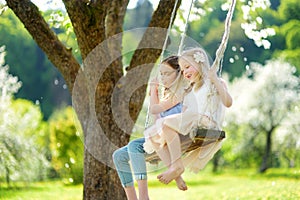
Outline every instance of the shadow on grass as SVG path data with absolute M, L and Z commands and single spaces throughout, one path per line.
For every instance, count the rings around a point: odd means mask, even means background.
M 215 181 L 205 180 L 200 181 L 198 180 L 199 181 L 188 180 L 187 183 L 189 186 L 196 186 L 203 185 L 207 186 L 210 185 L 214 185 L 215 183 Z
M 197 186 L 206 185 L 204 186 L 210 185 L 214 185 L 215 183 L 215 181 L 205 180 L 186 180 L 186 183 L 190 186 Z M 168 187 L 174 187 L 175 183 L 175 181 L 173 181 L 169 184 L 165 185 L 166 184 L 161 183 L 157 180 L 149 180 L 148 182 L 148 186 L 151 187 L 163 187 L 161 186 Z
M 300 178 L 300 169 L 268 169 L 266 173 L 262 174 L 263 177 L 272 178 L 281 178 L 294 179 L 299 180 Z
M 271 178 L 277 179 L 281 178 L 285 179 L 289 179 L 300 180 L 300 169 L 298 168 L 269 168 L 266 172 L 262 173 L 258 172 L 258 170 L 256 169 L 252 169 L 240 170 L 233 171 L 232 169 L 228 170 L 227 169 L 225 173 L 222 173 L 220 174 L 221 176 L 227 174 L 233 174 L 238 177 L 246 177 L 255 179 L 259 178 L 266 179 L 273 179 Z

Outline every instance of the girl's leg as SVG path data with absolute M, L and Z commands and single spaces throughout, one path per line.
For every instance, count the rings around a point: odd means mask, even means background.
M 124 187 L 125 192 L 126 194 L 127 200 L 138 200 L 136 193 L 136 191 L 134 187 L 135 186 L 131 186 L 127 187 Z
M 149 199 L 148 190 L 147 173 L 146 169 L 145 152 L 143 148 L 143 143 L 144 145 L 145 139 L 143 138 L 139 138 L 129 142 L 128 147 L 128 152 L 134 174 L 137 181 L 139 193 L 139 200 L 147 200 Z
M 171 166 L 171 159 L 169 150 L 167 146 L 168 145 L 165 145 L 161 148 L 159 144 L 155 143 L 153 143 L 153 145 L 157 154 L 160 158 L 166 167 L 167 166 L 169 169 Z M 188 189 L 185 182 L 181 176 L 175 178 L 176 184 L 178 188 L 179 189 L 184 191 Z
M 128 200 L 137 200 L 137 197 L 132 176 L 131 167 L 130 169 L 129 161 L 128 148 L 129 147 L 125 146 L 121 148 L 116 150 L 113 154 L 113 160 L 119 177 L 122 185 L 123 186 Z
M 166 171 L 158 176 L 158 179 L 163 183 L 167 184 L 181 175 L 184 171 L 184 167 L 181 158 L 181 148 L 180 139 L 178 133 L 172 129 L 164 125 L 163 130 L 163 136 L 166 140 L 170 155 L 171 161 L 170 168 Z
M 142 200 L 149 200 L 150 198 L 149 199 L 148 188 L 148 184 L 147 179 L 143 180 L 137 180 L 139 194 L 139 198 L 137 199 Z

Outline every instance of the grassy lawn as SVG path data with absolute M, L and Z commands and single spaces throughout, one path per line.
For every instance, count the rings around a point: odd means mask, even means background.
M 227 200 L 240 200 L 244 199 L 257 200 L 300 200 L 300 170 L 297 170 L 297 175 L 293 178 L 285 178 L 284 176 L 280 176 L 278 173 L 262 175 L 258 175 L 254 172 L 236 172 L 224 173 L 217 175 L 207 172 L 196 174 L 186 172 L 183 177 L 186 181 L 189 188 L 187 191 L 178 191 L 175 184 L 171 184 L 167 187 L 157 182 L 156 177 L 151 176 L 149 181 L 150 189 L 150 197 L 155 200 L 179 199 L 182 200 L 220 200 L 218 199 Z
M 32 183 L 28 186 L 19 187 L 15 188 L 0 187 L 0 200 L 82 200 L 82 187 L 81 185 L 75 186 L 67 186 L 65 185 L 61 182 L 56 181 L 54 182 Z
M 236 171 L 230 171 L 219 174 L 213 174 L 206 170 L 195 175 L 186 171 L 183 177 L 187 182 L 189 189 L 186 191 L 179 191 L 174 183 L 172 183 L 166 186 L 160 183 L 156 179 L 156 177 L 159 172 L 154 173 L 150 173 L 149 178 L 150 196 L 152 200 L 167 200 L 171 199 L 190 200 L 199 200 L 203 199 L 208 200 L 220 200 L 218 199 L 239 200 L 248 199 L 253 200 L 296 200 L 300 199 L 300 169 L 279 169 L 281 170 L 270 169 L 266 174 L 262 175 L 257 174 L 254 170 Z M 20 187 L 12 189 L 9 189 L 1 185 L 0 190 L 0 199 L 15 200 L 19 200 L 23 199 L 27 200 L 46 200 L 50 199 L 61 200 L 76 200 L 82 199 L 82 186 L 66 186 L 61 182 L 47 182 L 45 183 L 33 183 L 26 187 Z

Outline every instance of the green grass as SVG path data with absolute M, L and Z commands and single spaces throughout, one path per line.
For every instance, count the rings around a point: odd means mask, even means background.
M 219 174 L 211 174 L 208 168 L 202 172 L 196 174 L 185 172 L 183 176 L 186 181 L 189 188 L 187 191 L 179 191 L 174 183 L 168 185 L 164 185 L 157 181 L 156 177 L 159 172 L 154 172 L 149 174 L 149 191 L 151 200 L 167 200 L 171 199 L 190 200 L 248 200 L 296 200 L 300 199 L 300 169 L 270 169 L 263 175 L 256 173 L 255 170 L 244 170 L 232 171 L 234 170 L 225 171 Z M 61 182 L 57 182 L 33 183 L 26 187 L 8 188 L 1 185 L 0 190 L 0 199 L 11 200 L 63 200 L 73 200 L 82 199 L 82 185 L 76 186 L 66 186 Z
M 67 186 L 63 184 L 63 183 L 59 181 L 58 181 L 53 182 L 33 183 L 27 186 L 21 186 L 10 188 L 4 187 L 0 187 L 0 200 L 82 200 L 82 185 L 72 186 Z
M 154 174 L 150 176 L 149 181 L 150 191 L 150 196 L 154 200 L 179 199 L 182 200 L 220 200 L 218 199 L 227 200 L 296 200 L 300 199 L 300 179 L 298 178 L 300 174 L 300 170 L 298 170 L 297 175 L 292 177 L 287 178 L 284 176 L 272 176 L 268 174 L 264 175 L 259 175 L 254 172 L 233 172 L 216 175 L 207 172 L 196 174 L 186 172 L 183 176 L 189 188 L 187 191 L 178 191 L 175 184 L 171 184 L 168 186 L 158 183 Z

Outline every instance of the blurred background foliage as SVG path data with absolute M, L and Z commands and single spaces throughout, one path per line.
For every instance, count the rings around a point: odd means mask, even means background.
M 55 111 L 49 120 L 49 136 L 50 140 L 49 144 L 52 157 L 51 162 L 54 169 L 58 176 L 65 179 L 65 182 L 76 183 L 74 184 L 82 183 L 83 177 L 82 168 L 83 170 L 83 155 L 84 151 L 83 140 L 83 135 L 81 130 L 78 124 L 73 123 L 76 122 L 75 115 L 72 107 L 67 107 L 63 109 Z
M 245 19 L 241 1 L 239 1 L 232 22 L 230 38 L 223 62 L 223 77 L 230 82 L 229 86 L 234 98 L 234 105 L 228 112 L 226 119 L 225 128 L 228 138 L 212 163 L 214 170 L 219 170 L 223 167 L 234 168 L 246 168 L 253 167 L 261 169 L 266 155 L 269 166 L 278 168 L 299 167 L 300 159 L 300 142 L 299 111 L 300 107 L 299 94 L 300 48 L 300 5 L 298 0 L 271 0 L 271 6 L 265 9 L 260 8 L 250 13 L 251 19 Z M 66 183 L 77 184 L 82 182 L 83 158 L 83 150 L 82 133 L 76 122 L 76 117 L 71 106 L 71 98 L 63 78 L 32 39 L 23 26 L 10 10 L 6 10 L 0 16 L 0 53 L 1 74 L 5 74 L 0 81 L 1 106 L 0 119 L 0 182 L 29 181 L 52 179 L 63 179 Z M 187 35 L 203 46 L 213 58 L 223 33 L 226 14 L 221 5 L 226 1 L 207 1 L 203 4 L 197 1 L 192 10 L 195 14 L 201 11 L 201 16 L 192 20 L 188 23 Z M 77 59 L 81 63 L 75 36 L 66 13 L 61 10 L 48 10 L 43 12 L 46 20 L 58 36 L 73 52 Z M 146 27 L 150 21 L 153 10 L 152 4 L 147 0 L 139 0 L 135 8 L 127 9 L 123 30 Z M 250 24 L 251 20 L 257 22 L 258 29 L 274 28 L 276 34 L 263 38 L 270 42 L 270 47 L 263 40 L 258 41 L 250 36 L 248 30 L 242 28 L 242 24 L 246 22 Z M 139 42 L 139 37 L 128 32 L 122 44 L 128 48 L 134 48 Z M 135 132 L 141 132 L 145 118 L 146 109 L 144 109 L 137 123 L 140 129 L 135 128 Z M 125 66 L 129 64 L 133 52 L 125 52 L 123 61 Z M 270 153 L 265 155 L 269 137 L 271 144 Z M 183 20 L 183 11 L 179 11 L 176 20 Z M 179 32 L 180 28 L 175 24 L 173 28 Z M 177 43 L 176 39 L 171 41 L 171 46 Z M 6 92 L 9 85 L 11 92 Z

